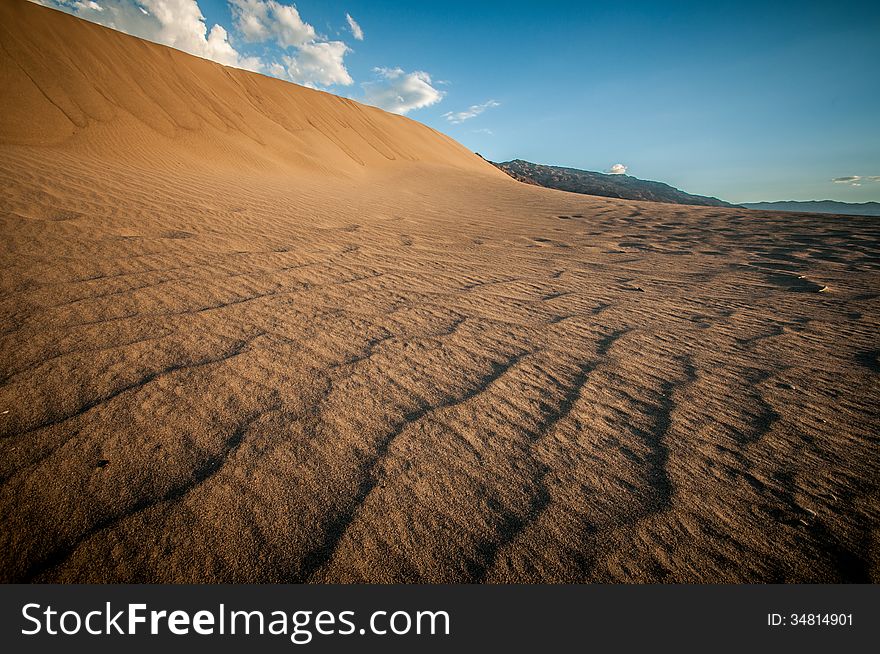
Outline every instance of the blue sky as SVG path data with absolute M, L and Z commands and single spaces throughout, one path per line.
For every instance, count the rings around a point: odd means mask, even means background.
M 403 113 L 448 134 L 492 160 L 517 159 L 603 171 L 621 163 L 636 177 L 665 181 L 690 192 L 717 196 L 730 201 L 833 199 L 856 202 L 880 199 L 880 2 L 587 2 L 392 2 L 351 0 L 88 0 L 38 0 L 45 4 L 210 58 L 303 83 Z

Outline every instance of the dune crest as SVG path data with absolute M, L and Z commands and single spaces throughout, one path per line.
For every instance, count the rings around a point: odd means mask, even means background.
M 493 168 L 455 141 L 415 121 L 324 92 L 242 70 L 235 69 L 158 45 L 22 0 L 0 1 L 0 80 L 3 88 L 0 144 L 47 145 L 109 161 L 149 162 L 175 168 L 194 164 L 233 168 L 244 166 L 281 173 L 308 172 L 357 176 L 411 162 L 440 165 L 492 176 Z

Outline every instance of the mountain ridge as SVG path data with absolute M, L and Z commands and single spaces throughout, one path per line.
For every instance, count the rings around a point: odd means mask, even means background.
M 582 194 L 616 198 L 702 206 L 733 207 L 734 205 L 713 197 L 691 194 L 664 183 L 650 180 L 644 180 L 627 175 L 602 173 L 572 168 L 533 163 L 520 159 L 504 162 L 489 162 L 515 179 L 522 182 L 554 189 Z

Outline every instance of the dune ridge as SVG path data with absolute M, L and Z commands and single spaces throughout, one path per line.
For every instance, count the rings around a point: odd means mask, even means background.
M 0 97 L 0 579 L 7 582 L 854 582 L 880 579 L 880 345 L 880 226 L 874 218 L 788 214 L 598 198 L 518 184 L 451 140 L 413 121 L 258 75 L 228 69 L 18 0 L 0 0 L 0 81 L 13 91 Z
M 0 5 L 0 45 L 4 52 L 0 72 L 6 99 L 0 139 L 5 144 L 49 145 L 112 161 L 159 164 L 170 169 L 188 165 L 242 167 L 268 172 L 355 175 L 403 161 L 442 165 L 493 175 L 491 168 L 455 141 L 415 121 L 340 97 L 243 70 L 234 69 L 146 41 L 21 0 L 4 0 Z

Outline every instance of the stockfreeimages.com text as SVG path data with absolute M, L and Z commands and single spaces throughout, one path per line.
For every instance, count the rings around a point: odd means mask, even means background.
M 450 635 L 450 615 L 445 611 L 374 611 L 360 627 L 354 611 L 300 610 L 295 611 L 231 610 L 221 603 L 216 610 L 200 610 L 193 612 L 185 610 L 152 610 L 144 603 L 131 603 L 118 610 L 108 602 L 102 608 L 88 611 L 62 610 L 34 603 L 25 604 L 21 609 L 25 624 L 21 631 L 22 635 L 66 635 L 87 634 L 93 636 L 147 634 L 198 635 L 263 635 L 288 636 L 293 644 L 308 644 L 316 636 L 368 634 L 381 636 L 414 634 L 432 636 Z

